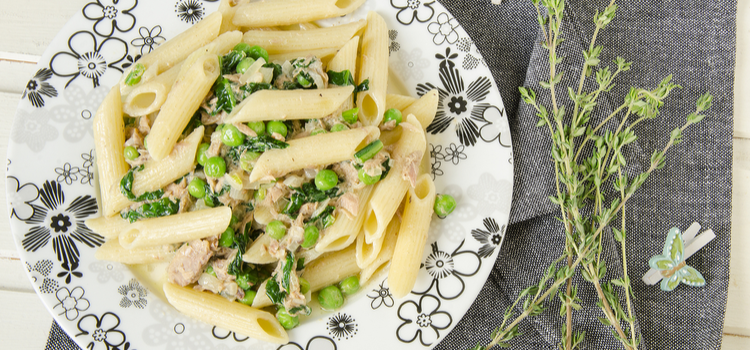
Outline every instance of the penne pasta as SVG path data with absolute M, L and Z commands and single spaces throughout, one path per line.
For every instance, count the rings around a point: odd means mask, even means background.
M 148 143 L 147 148 L 152 158 L 158 161 L 167 157 L 172 151 L 180 135 L 193 115 L 201 104 L 203 98 L 212 87 L 221 70 L 217 56 L 213 54 L 205 54 L 187 68 L 184 64 L 176 81 L 154 123 L 149 134 L 152 141 Z
M 366 21 L 363 20 L 339 26 L 325 28 L 295 31 L 282 31 L 250 30 L 246 32 L 243 37 L 243 42 L 251 45 L 258 45 L 264 48 L 270 54 L 274 54 L 286 52 L 302 51 L 326 48 L 340 48 L 346 44 L 352 37 L 364 27 Z
M 221 296 L 206 292 L 197 291 L 189 287 L 182 287 L 166 282 L 163 288 L 169 303 L 182 313 L 206 323 L 220 327 L 264 341 L 279 344 L 286 344 L 289 340 L 287 333 L 273 314 L 238 303 L 229 301 Z
M 240 7 L 234 17 L 233 21 L 235 25 L 246 27 L 263 27 L 287 25 L 292 24 L 342 16 L 350 13 L 363 4 L 366 0 L 351 0 L 347 1 L 335 0 L 277 0 L 273 1 L 263 1 L 250 3 Z
M 218 11 L 222 16 L 222 20 L 220 28 L 219 33 L 225 33 L 231 31 L 239 30 L 240 26 L 234 24 L 233 19 L 237 11 L 241 6 L 247 4 L 251 0 L 221 0 L 219 6 Z
M 222 17 L 221 13 L 215 12 L 175 37 L 163 43 L 154 50 L 140 59 L 139 63 L 143 64 L 147 68 L 158 62 L 160 72 L 167 70 L 186 58 L 194 51 L 210 42 L 218 36 L 221 27 Z
M 249 177 L 250 182 L 266 181 L 270 177 L 279 177 L 290 172 L 352 159 L 355 152 L 379 137 L 379 129 L 375 127 L 366 127 L 331 133 L 320 134 L 289 141 L 289 146 L 284 149 L 274 149 L 263 153 L 257 161 Z M 317 150 L 326 150 L 323 153 Z
M 340 212 L 336 217 L 335 223 L 325 230 L 323 237 L 321 237 L 315 247 L 315 250 L 321 253 L 340 250 L 350 245 L 357 237 L 361 229 L 364 219 L 364 215 L 367 207 L 366 203 L 368 202 L 374 186 L 367 186 L 357 192 L 359 206 L 356 215 L 352 217 L 344 213 Z
M 380 250 L 374 260 L 362 268 L 360 275 L 360 285 L 365 285 L 374 274 L 392 258 L 401 222 L 401 220 L 397 217 L 394 218 L 386 229 L 385 239 L 384 239 Z
M 436 195 L 435 186 L 429 174 L 423 174 L 418 179 L 416 187 L 409 190 L 406 201 L 397 241 L 395 246 L 388 278 L 388 283 L 390 290 L 394 297 L 401 298 L 407 295 L 414 286 L 419 271 L 430 222 L 433 212 L 433 207 Z
M 401 114 L 406 115 L 413 114 L 419 121 L 423 128 L 427 128 L 432 122 L 436 114 L 439 98 L 437 89 L 433 89 L 426 93 L 420 98 L 403 110 Z
M 341 72 L 347 70 L 351 72 L 353 78 L 356 82 L 356 77 L 353 75 L 356 73 L 357 55 L 359 40 L 359 36 L 356 36 L 343 46 L 328 64 L 327 69 L 329 71 Z M 342 110 L 348 110 L 354 107 L 354 102 L 352 97 L 348 97 L 341 107 Z
M 216 208 L 206 209 L 138 221 L 127 226 L 119 235 L 119 244 L 126 249 L 186 242 L 223 233 L 229 225 L 232 214 L 231 207 L 217 207 Z
M 96 259 L 118 262 L 126 264 L 148 264 L 168 261 L 174 256 L 176 249 L 174 245 L 161 245 L 142 247 L 127 249 L 121 246 L 118 240 L 111 240 L 106 242 L 96 251 L 95 255 Z
M 388 83 L 388 66 L 389 54 L 386 23 L 383 18 L 375 12 L 369 12 L 367 19 L 367 25 L 362 38 L 358 77 L 357 84 L 361 83 L 365 80 L 369 80 L 369 90 L 357 94 L 357 105 L 360 109 L 360 119 L 364 125 L 379 125 L 382 120 L 385 111 L 386 97 L 386 91 Z
M 356 247 L 351 245 L 343 250 L 328 253 L 324 255 L 307 265 L 301 276 L 309 282 L 310 286 L 310 291 L 314 292 L 340 281 L 347 277 L 358 274 L 361 270 L 356 263 Z
M 128 170 L 129 166 L 125 161 L 123 150 L 123 145 L 125 141 L 120 92 L 119 87 L 113 87 L 96 112 L 93 123 L 95 148 L 97 156 L 96 162 L 101 190 L 101 199 L 104 213 L 108 216 L 114 215 L 117 210 L 114 206 L 110 192 L 112 188 L 118 187 L 120 179 Z
M 339 109 L 346 99 L 350 97 L 354 89 L 353 85 L 323 89 L 299 90 L 267 90 L 259 91 L 249 96 L 233 109 L 232 113 L 228 116 L 226 122 L 231 123 L 256 121 L 281 120 L 319 119 L 327 116 Z
M 403 112 L 408 106 L 414 103 L 417 99 L 410 96 L 403 95 L 397 94 L 386 94 L 386 104 L 385 109 L 387 110 L 393 108 L 397 109 Z
M 110 217 L 103 216 L 92 219 L 85 220 L 85 224 L 88 228 L 107 239 L 118 237 L 120 232 L 129 225 L 128 221 L 118 216 Z
M 248 263 L 257 264 L 267 264 L 275 262 L 279 260 L 274 257 L 268 253 L 268 247 L 274 239 L 264 233 L 257 238 L 250 246 L 242 257 L 242 260 Z

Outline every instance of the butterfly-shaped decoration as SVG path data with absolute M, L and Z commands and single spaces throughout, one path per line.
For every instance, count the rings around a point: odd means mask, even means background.
M 684 260 L 684 247 L 682 235 L 679 229 L 674 227 L 669 232 L 661 255 L 656 255 L 649 260 L 649 265 L 653 268 L 659 270 L 663 278 L 660 286 L 663 291 L 671 291 L 677 287 L 681 282 L 688 285 L 696 287 L 700 287 L 705 285 L 705 280 L 701 273 L 694 268 L 687 265 Z

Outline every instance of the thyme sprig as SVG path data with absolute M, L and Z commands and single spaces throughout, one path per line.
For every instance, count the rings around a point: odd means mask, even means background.
M 546 301 L 556 294 L 561 301 L 559 314 L 566 319 L 561 328 L 560 348 L 567 350 L 578 349 L 586 334 L 572 328 L 572 312 L 582 308 L 577 286 L 571 278 L 579 271 L 584 280 L 592 284 L 597 292 L 597 306 L 604 312 L 599 322 L 612 328 L 612 334 L 626 350 L 636 350 L 643 339 L 636 336 L 632 302 L 633 292 L 627 268 L 625 211 L 627 202 L 644 183 L 653 171 L 664 167 L 667 151 L 681 141 L 682 133 L 690 126 L 701 121 L 712 102 L 712 94 L 706 93 L 697 100 L 695 112 L 688 115 L 684 124 L 671 132 L 669 140 L 662 149 L 653 151 L 648 169 L 636 175 L 629 175 L 625 168 L 627 164 L 623 149 L 638 139 L 633 128 L 642 122 L 657 118 L 666 99 L 673 90 L 682 87 L 672 82 L 672 76 L 667 76 L 654 89 L 633 88 L 624 96 L 622 104 L 594 127 L 591 120 L 601 94 L 610 92 L 618 75 L 630 70 L 631 63 L 620 57 L 615 59 L 612 67 L 599 67 L 604 46 L 595 44 L 597 37 L 615 17 L 617 6 L 614 0 L 601 12 L 597 11 L 593 19 L 595 27 L 588 50 L 583 51 L 583 61 L 577 87 L 567 87 L 567 97 L 575 104 L 572 112 L 567 111 L 561 101 L 558 87 L 561 83 L 564 72 L 556 70 L 563 59 L 556 51 L 562 41 L 561 30 L 565 8 L 565 0 L 531 0 L 536 9 L 538 22 L 544 37 L 543 46 L 549 53 L 550 79 L 539 83 L 542 88 L 549 91 L 551 98 L 551 110 L 537 100 L 535 91 L 526 87 L 518 87 L 524 102 L 534 108 L 539 119 L 537 126 L 549 129 L 551 144 L 551 156 L 555 173 L 555 194 L 548 199 L 560 208 L 560 219 L 565 230 L 565 247 L 563 252 L 548 268 L 540 281 L 522 291 L 512 305 L 505 310 L 502 323 L 491 334 L 491 341 L 486 345 L 478 344 L 471 350 L 486 350 L 496 346 L 509 347 L 512 340 L 520 335 L 517 325 L 527 317 L 540 315 L 547 310 Z M 608 227 L 620 246 L 623 276 L 605 281 L 607 267 L 602 258 L 602 237 Z M 596 87 L 593 91 L 583 92 L 586 79 L 593 79 Z M 620 228 L 608 226 L 619 216 Z M 622 118 L 615 128 L 610 122 L 616 117 Z M 625 306 L 620 302 L 624 296 Z

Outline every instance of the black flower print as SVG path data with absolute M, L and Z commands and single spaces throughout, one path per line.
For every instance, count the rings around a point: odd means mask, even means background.
M 400 49 L 400 45 L 396 40 L 396 39 L 398 35 L 398 31 L 394 30 L 390 30 L 388 31 L 389 43 L 389 55 L 394 52 L 396 52 Z
M 441 160 L 444 160 L 444 156 L 441 151 L 442 151 L 442 145 L 435 145 L 431 143 L 429 144 L 430 148 L 431 168 L 431 174 L 434 181 L 437 176 L 443 176 L 444 174 L 443 170 L 440 169 L 441 165 Z
M 145 308 L 148 302 L 146 298 L 148 294 L 146 288 L 140 285 L 138 281 L 134 278 L 129 281 L 129 284 L 121 285 L 118 289 L 118 293 L 123 296 L 120 302 L 120 307 L 127 308 L 133 306 L 139 309 Z
M 94 174 L 93 169 L 94 151 L 93 149 L 88 153 L 82 153 L 81 156 L 83 160 L 82 168 L 79 168 L 79 173 L 81 176 L 81 184 L 88 184 L 93 187 L 93 180 Z
M 194 24 L 202 19 L 205 13 L 205 8 L 204 10 L 203 3 L 199 0 L 181 0 L 176 3 L 175 7 L 175 11 L 178 18 L 182 21 L 190 24 Z
M 236 342 L 242 342 L 247 341 L 250 337 L 239 335 L 232 331 L 221 328 L 214 326 L 212 329 L 212 334 L 214 338 L 222 340 L 228 339 L 231 335 Z
M 435 22 L 430 23 L 428 26 L 428 31 L 432 34 L 434 34 L 433 43 L 437 45 L 440 45 L 447 41 L 450 44 L 454 44 L 459 38 L 458 34 L 456 31 L 459 25 L 458 21 L 454 18 L 452 18 L 446 13 L 440 13 Z
M 30 264 L 26 263 L 26 268 L 30 275 L 32 282 L 42 294 L 47 294 L 54 293 L 58 289 L 59 285 L 57 281 L 49 277 L 49 276 L 54 265 L 52 261 L 44 259 L 46 260 L 41 260 L 35 263 L 33 267 Z
M 417 84 L 417 93 L 421 96 L 433 89 L 437 89 L 439 94 L 438 108 L 435 119 L 425 130 L 430 133 L 437 134 L 445 132 L 451 125 L 455 125 L 455 131 L 462 145 L 474 146 L 480 131 L 477 122 L 485 124 L 482 114 L 490 105 L 484 101 L 490 90 L 491 84 L 487 77 L 481 77 L 472 82 L 466 87 L 453 60 L 459 56 L 451 51 L 448 47 L 444 56 L 438 53 L 435 57 L 441 60 L 439 71 L 442 88 L 436 86 L 431 83 Z
M 408 301 L 400 305 L 398 312 L 398 317 L 404 322 L 397 329 L 396 334 L 399 340 L 405 343 L 413 342 L 418 336 L 422 346 L 429 346 L 437 342 L 440 336 L 439 330 L 443 330 L 449 327 L 452 322 L 452 318 L 448 312 L 440 311 L 441 301 L 433 295 L 423 295 L 419 300 L 418 304 L 413 301 Z
M 323 336 L 315 336 L 309 340 L 304 348 L 300 345 L 294 342 L 291 342 L 285 345 L 282 345 L 277 348 L 277 350 L 336 350 L 337 348 L 335 341 L 333 339 Z
M 504 110 L 499 109 L 498 107 L 493 106 L 484 110 L 482 117 L 486 123 L 485 125 L 480 128 L 479 133 L 482 140 L 489 143 L 498 142 L 503 148 L 511 148 L 511 137 L 507 119 Z
M 135 56 L 135 57 L 128 55 L 126 57 L 126 62 L 123 63 L 121 67 L 123 70 L 129 67 L 139 60 L 140 59 L 142 55 L 140 54 L 136 55 Z
M 378 289 L 374 289 L 369 293 L 367 294 L 368 298 L 372 299 L 371 306 L 372 309 L 378 309 L 382 304 L 389 308 L 394 305 L 394 300 L 387 286 L 387 279 L 380 283 Z
M 355 319 L 350 315 L 343 313 L 338 313 L 330 317 L 329 318 L 326 327 L 329 333 L 334 339 L 341 340 L 342 338 L 347 339 L 351 338 L 356 334 L 358 330 L 358 326 Z
M 78 318 L 80 312 L 85 311 L 90 307 L 89 301 L 83 297 L 85 293 L 84 289 L 81 287 L 75 287 L 72 291 L 65 287 L 59 288 L 56 293 L 56 297 L 59 303 L 53 307 L 53 311 L 58 312 L 58 315 L 65 315 L 66 319 L 72 321 Z
M 464 153 L 465 145 L 456 145 L 455 143 L 451 143 L 445 150 L 445 154 L 443 159 L 448 162 L 452 162 L 455 166 L 462 160 L 467 159 L 467 155 Z
M 44 107 L 45 103 L 43 96 L 50 97 L 57 97 L 58 93 L 54 87 L 47 82 L 52 76 L 52 71 L 46 68 L 42 68 L 36 72 L 34 76 L 29 80 L 22 96 L 22 99 L 27 98 L 32 105 L 37 108 Z
M 467 37 L 460 38 L 456 46 L 461 51 L 466 53 L 464 59 L 462 63 L 462 67 L 467 70 L 471 70 L 477 68 L 480 63 L 486 67 L 487 65 L 486 61 L 481 56 L 478 50 L 472 41 Z M 474 50 L 471 48 L 474 47 Z
M 75 338 L 80 338 L 81 344 L 89 343 L 84 347 L 90 350 L 100 350 L 104 349 L 109 350 L 125 344 L 125 334 L 116 328 L 120 325 L 120 320 L 117 315 L 110 312 L 105 312 L 100 318 L 95 315 L 91 314 L 82 317 L 77 324 L 80 333 L 76 334 Z
M 437 0 L 391 0 L 391 5 L 399 10 L 396 17 L 399 22 L 404 25 L 411 24 L 415 19 L 419 22 L 423 23 L 428 21 L 434 16 L 434 10 L 431 5 Z
M 451 300 L 456 298 L 462 294 L 465 288 L 465 283 L 462 278 L 475 275 L 481 266 L 481 260 L 475 252 L 471 251 L 460 251 L 465 241 L 462 241 L 460 245 L 451 253 L 439 250 L 437 241 L 431 244 L 432 251 L 428 256 L 422 265 L 433 280 L 418 280 L 413 290 L 414 294 L 426 294 L 435 286 L 438 294 L 441 298 Z
M 135 26 L 136 18 L 129 12 L 134 9 L 137 4 L 137 0 L 97 0 L 97 2 L 93 2 L 86 5 L 83 10 L 83 14 L 86 19 L 96 21 L 93 28 L 95 33 L 101 36 L 107 37 L 112 35 L 115 29 L 121 32 L 126 32 L 131 30 Z
M 486 230 L 478 229 L 473 229 L 471 232 L 472 236 L 483 245 L 478 251 L 479 257 L 486 258 L 492 254 L 496 247 L 500 246 L 504 237 L 505 225 L 501 229 L 494 218 L 485 218 L 483 221 Z
M 131 42 L 132 45 L 140 48 L 141 55 L 147 54 L 152 51 L 155 47 L 159 45 L 167 39 L 161 36 L 162 29 L 160 25 L 157 25 L 150 29 L 146 27 L 140 27 L 139 32 L 140 38 L 133 39 Z
M 66 89 L 71 82 L 81 75 L 91 80 L 95 88 L 100 85 L 101 78 L 114 82 L 118 80 L 123 70 L 115 65 L 125 58 L 128 50 L 127 45 L 122 39 L 115 37 L 109 37 L 98 43 L 97 39 L 91 32 L 79 31 L 72 35 L 68 41 L 69 52 L 57 52 L 50 61 L 50 69 L 56 75 L 62 77 L 71 77 L 65 85 Z
M 58 274 L 60 278 L 65 277 L 66 284 L 71 282 L 71 276 L 82 277 L 82 273 L 75 271 L 78 267 L 80 253 L 76 242 L 82 243 L 90 247 L 97 247 L 104 243 L 104 238 L 92 231 L 84 223 L 84 219 L 97 212 L 96 200 L 89 195 L 76 197 L 67 207 L 62 187 L 59 183 L 52 181 L 46 181 L 40 193 L 41 205 L 31 204 L 34 210 L 33 214 L 26 222 L 32 226 L 22 240 L 22 245 L 28 252 L 34 252 L 48 244 L 51 238 L 54 252 L 64 271 Z
M 61 183 L 64 182 L 70 186 L 74 181 L 77 181 L 80 170 L 78 167 L 74 167 L 69 163 L 66 162 L 62 167 L 55 168 L 55 172 L 58 173 L 57 182 Z
M 437 176 L 441 176 L 444 175 L 444 171 L 440 169 L 441 165 L 441 162 L 436 160 L 432 162 L 431 167 L 431 173 L 433 180 L 435 180 Z
M 30 203 L 37 199 L 39 195 L 39 191 L 36 185 L 32 183 L 28 183 L 21 185 L 18 179 L 12 176 L 9 176 L 6 181 L 6 188 L 7 198 L 9 202 L 11 218 L 15 217 L 20 220 L 28 220 L 34 213 L 34 206 Z

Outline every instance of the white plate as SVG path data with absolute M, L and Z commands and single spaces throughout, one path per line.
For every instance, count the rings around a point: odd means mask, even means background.
M 291 344 L 283 346 L 266 344 L 186 318 L 160 299 L 161 291 L 147 288 L 134 275 L 148 272 L 94 259 L 95 250 L 104 240 L 84 226 L 84 220 L 98 216 L 94 175 L 95 170 L 91 118 L 107 92 L 117 81 L 123 69 L 167 39 L 173 37 L 218 7 L 217 0 L 190 0 L 143 2 L 132 0 L 97 0 L 86 5 L 61 31 L 39 61 L 38 72 L 29 82 L 14 121 L 8 153 L 7 189 L 13 237 L 38 294 L 59 324 L 83 349 L 112 349 L 357 349 L 369 348 L 408 349 L 431 348 L 446 336 L 472 304 L 490 272 L 504 236 L 512 195 L 513 173 L 511 141 L 503 103 L 484 60 L 456 19 L 434 0 L 370 0 L 352 15 L 325 21 L 329 24 L 363 18 L 370 9 L 379 12 L 388 23 L 391 73 L 401 80 L 405 93 L 415 96 L 436 87 L 441 93 L 437 118 L 427 129 L 433 175 L 438 192 L 451 194 L 458 200 L 458 209 L 445 220 L 434 219 L 415 291 L 400 301 L 393 299 L 381 273 L 335 313 L 316 312 L 290 333 Z

